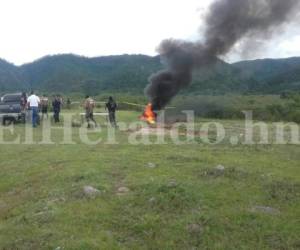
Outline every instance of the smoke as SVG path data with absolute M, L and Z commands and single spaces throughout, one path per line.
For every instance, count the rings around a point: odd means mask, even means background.
M 163 64 L 165 65 L 166 69 L 150 76 L 145 92 L 153 106 L 153 110 L 159 110 L 165 107 L 170 100 L 182 89 L 188 86 L 192 79 L 192 73 L 195 69 L 214 64 L 220 56 L 226 55 L 234 46 L 237 43 L 243 39 L 247 39 L 247 43 L 251 45 L 251 39 L 255 40 L 258 37 L 266 39 L 275 33 L 278 27 L 288 23 L 299 12 L 298 8 L 299 0 L 216 0 L 210 7 L 205 19 L 205 24 L 204 39 L 195 43 L 171 39 L 165 40 L 159 45 L 158 50 Z M 247 48 L 253 49 L 253 45 Z

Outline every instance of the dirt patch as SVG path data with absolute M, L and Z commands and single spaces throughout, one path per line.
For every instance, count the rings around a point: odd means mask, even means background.
M 90 198 L 94 198 L 101 194 L 100 190 L 97 189 L 91 186 L 84 186 L 83 188 L 83 192 L 86 197 Z
M 223 167 L 225 166 L 219 165 L 213 168 L 206 168 L 201 170 L 199 174 L 201 176 L 199 177 L 204 177 L 208 178 L 209 177 L 211 178 L 224 177 L 232 179 L 240 180 L 245 179 L 249 177 L 254 177 L 254 175 L 249 173 L 244 170 L 233 167 L 224 168 L 226 167 Z
M 186 228 L 187 230 L 190 234 L 194 234 L 199 235 L 203 233 L 203 227 L 201 225 L 197 224 L 189 224 Z
M 121 187 L 120 186 L 117 190 L 117 193 L 115 194 L 120 195 L 124 195 L 128 193 L 130 191 L 129 188 L 128 188 L 124 186 Z
M 266 206 L 253 206 L 250 210 L 251 212 L 258 213 L 263 213 L 267 214 L 276 215 L 280 213 L 280 211 L 278 209 Z

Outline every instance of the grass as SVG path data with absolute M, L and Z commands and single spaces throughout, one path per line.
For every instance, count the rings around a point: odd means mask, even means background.
M 250 146 L 239 144 L 234 146 L 226 142 L 216 145 L 210 145 L 199 141 L 193 144 L 177 145 L 168 140 L 165 145 L 130 145 L 127 140 L 129 132 L 115 131 L 120 144 L 112 145 L 101 143 L 93 146 L 80 143 L 78 129 L 74 129 L 73 135 L 76 145 L 38 145 L 0 145 L 0 249 L 300 249 L 300 219 L 300 163 L 299 145 L 256 145 Z M 100 190 L 102 194 L 94 198 L 87 198 L 82 192 L 84 185 L 90 185 Z M 123 111 L 118 114 L 118 120 L 126 122 L 135 121 L 139 114 L 134 112 Z M 242 121 L 224 120 L 223 123 L 230 133 L 236 133 L 236 128 L 242 128 Z M 269 213 L 252 210 L 256 206 L 269 206 L 281 212 Z M 100 134 L 104 138 L 108 128 L 104 128 L 101 132 L 90 132 L 90 137 L 96 139 Z M 60 141 L 62 131 L 52 131 L 53 141 Z M 34 131 L 35 140 L 40 141 L 42 134 L 40 128 Z M 15 129 L 15 133 L 23 135 L 24 127 L 19 124 Z M 130 191 L 121 195 L 117 192 L 119 187 L 127 187 Z M 214 168 L 221 163 L 226 169 L 220 172 Z M 17 137 L 5 131 L 5 139 Z M 155 168 L 148 168 L 148 162 L 155 163 Z M 198 126 L 204 120 L 198 120 Z

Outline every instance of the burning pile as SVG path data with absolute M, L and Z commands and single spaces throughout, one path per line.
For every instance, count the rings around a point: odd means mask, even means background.
M 143 115 L 140 118 L 141 120 L 147 122 L 149 124 L 155 124 L 156 122 L 157 115 L 153 110 L 152 105 L 150 102 L 145 108 Z
M 253 39 L 262 38 L 267 39 L 282 25 L 291 20 L 295 15 L 299 13 L 299 0 L 217 0 L 211 4 L 208 13 L 205 18 L 205 24 L 204 39 L 195 43 L 171 39 L 162 41 L 158 49 L 163 64 L 167 68 L 149 77 L 149 83 L 145 90 L 150 102 L 146 108 L 142 118 L 151 124 L 155 123 L 155 114 L 153 110 L 157 111 L 163 109 L 178 92 L 189 85 L 192 79 L 192 74 L 195 69 L 214 64 L 220 56 L 226 55 L 238 43 L 251 44 Z

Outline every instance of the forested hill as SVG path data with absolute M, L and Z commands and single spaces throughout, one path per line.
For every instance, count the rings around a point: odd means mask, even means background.
M 53 93 L 57 92 L 62 93 L 72 93 L 77 92 L 94 95 L 103 92 L 123 92 L 138 93 L 142 94 L 148 78 L 153 73 L 162 68 L 159 57 L 151 57 L 143 55 L 126 55 L 91 58 L 82 57 L 70 54 L 65 55 L 47 56 L 28 64 L 23 65 L 18 67 L 3 60 L 0 60 L 0 93 L 33 89 L 45 92 Z M 267 59 L 250 61 L 246 61 L 230 64 L 220 61 L 213 69 L 202 69 L 195 73 L 193 84 L 184 92 L 189 93 L 206 94 L 241 93 L 252 93 L 267 94 L 280 93 L 284 91 L 300 91 L 300 58 L 290 58 L 286 59 Z
M 5 61 L 0 59 L 0 92 L 7 91 L 12 91 L 17 90 L 21 88 L 24 88 L 24 81 L 22 76 L 21 75 L 21 69 Z

